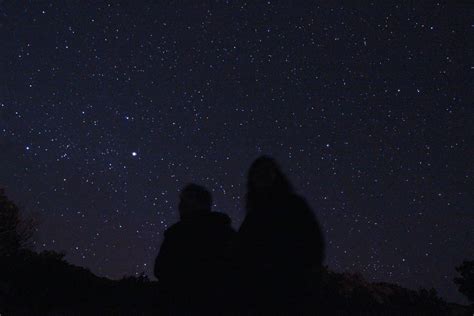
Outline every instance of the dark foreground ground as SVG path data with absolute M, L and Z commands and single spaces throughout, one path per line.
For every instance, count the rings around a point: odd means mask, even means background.
M 63 260 L 63 255 L 53 252 L 44 252 L 39 254 L 29 251 L 24 251 L 15 257 L 3 257 L 0 262 L 0 315 L 139 315 L 168 314 L 164 307 L 158 282 L 149 281 L 145 276 L 126 277 L 118 281 L 97 277 L 86 269 L 72 265 Z M 393 284 L 383 283 L 369 283 L 358 275 L 337 273 L 325 270 L 323 274 L 321 297 L 314 300 L 314 309 L 308 306 L 307 314 L 338 315 L 474 315 L 472 307 L 449 303 L 439 298 L 434 290 L 409 290 Z M 231 306 L 227 313 L 239 314 L 237 308 L 233 313 Z M 238 294 L 234 302 L 238 306 Z

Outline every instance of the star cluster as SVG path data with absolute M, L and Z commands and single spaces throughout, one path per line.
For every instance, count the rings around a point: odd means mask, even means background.
M 462 301 L 453 283 L 454 269 L 464 258 L 473 257 L 474 226 L 472 184 L 473 95 L 468 82 L 473 82 L 472 39 L 473 27 L 467 4 L 427 3 L 396 4 L 381 2 L 364 6 L 314 3 L 287 5 L 274 1 L 252 3 L 221 1 L 206 5 L 160 5 L 152 1 L 118 2 L 76 1 L 59 2 L 41 1 L 26 4 L 19 1 L 1 1 L 0 12 L 0 184 L 21 208 L 39 221 L 34 243 L 37 250 L 52 249 L 66 252 L 69 262 L 90 268 L 96 274 L 115 278 L 144 271 L 150 275 L 164 230 L 177 220 L 177 192 L 186 182 L 198 182 L 213 190 L 215 209 L 230 214 L 237 228 L 244 217 L 245 172 L 254 158 L 264 153 L 277 157 L 298 190 L 312 206 L 324 229 L 327 247 L 326 265 L 338 271 L 359 271 L 369 280 L 394 282 L 409 287 L 434 287 L 449 300 Z

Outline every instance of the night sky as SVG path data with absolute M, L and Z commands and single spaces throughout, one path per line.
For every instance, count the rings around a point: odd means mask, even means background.
M 456 267 L 466 258 L 474 258 L 473 171 L 473 26 L 470 1 L 408 2 L 404 6 L 382 2 L 362 6 L 308 2 L 304 5 L 291 6 L 271 1 L 244 3 L 220 1 L 210 5 L 158 5 L 153 2 L 43 1 L 0 1 L 0 187 L 5 187 L 7 195 L 39 223 L 33 244 L 38 251 L 49 249 L 66 252 L 66 259 L 99 275 L 115 278 L 145 271 L 149 276 L 165 229 L 176 221 L 178 190 L 187 182 L 196 182 L 212 189 L 216 210 L 229 214 L 238 228 L 244 216 L 245 175 L 251 162 L 262 153 L 272 155 L 279 161 L 300 194 L 307 198 L 324 229 L 327 245 L 326 265 L 337 271 L 361 272 L 368 280 L 393 282 L 410 288 L 435 287 L 444 298 L 464 302 L 452 281 Z

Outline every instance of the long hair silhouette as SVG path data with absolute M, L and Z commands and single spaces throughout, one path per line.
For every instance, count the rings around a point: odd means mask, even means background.
M 248 172 L 247 183 L 246 206 L 247 213 L 255 210 L 259 211 L 264 204 L 268 203 L 270 199 L 273 199 L 286 196 L 294 192 L 292 185 L 284 174 L 276 161 L 272 158 L 268 156 L 261 156 L 253 162 Z
M 237 259 L 239 263 L 241 276 L 239 281 L 247 299 L 248 308 L 252 309 L 256 308 L 260 312 L 279 312 L 302 311 L 306 305 L 308 297 L 314 297 L 315 287 L 318 283 L 324 254 L 324 242 L 319 225 L 314 214 L 305 200 L 300 196 L 296 194 L 290 182 L 274 159 L 267 156 L 261 156 L 253 162 L 248 172 L 246 200 L 246 216 L 239 230 L 237 240 Z

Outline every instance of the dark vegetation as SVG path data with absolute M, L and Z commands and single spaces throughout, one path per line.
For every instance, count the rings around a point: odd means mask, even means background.
M 456 267 L 456 271 L 461 275 L 461 277 L 455 278 L 454 281 L 459 287 L 459 291 L 467 297 L 470 301 L 474 303 L 474 261 L 469 261 L 465 260 L 459 267 Z
M 31 222 L 21 218 L 18 208 L 7 198 L 2 190 L 0 194 L 0 315 L 134 315 L 165 314 L 162 307 L 160 283 L 151 281 L 145 275 L 125 277 L 116 281 L 96 276 L 87 269 L 69 264 L 64 259 L 64 254 L 51 251 L 37 253 L 27 249 L 28 242 L 32 229 Z M 314 298 L 314 308 L 310 314 L 320 311 L 324 314 L 391 315 L 407 314 L 412 315 L 472 315 L 471 307 L 448 303 L 438 297 L 434 289 L 410 290 L 390 283 L 372 283 L 365 281 L 359 274 L 337 273 L 324 268 L 321 277 L 320 294 Z M 473 293 L 474 261 L 465 261 L 462 265 L 456 268 L 460 275 L 455 281 L 459 286 L 459 291 L 473 301 Z

